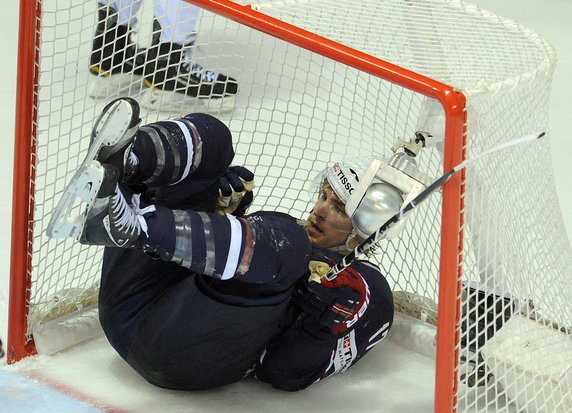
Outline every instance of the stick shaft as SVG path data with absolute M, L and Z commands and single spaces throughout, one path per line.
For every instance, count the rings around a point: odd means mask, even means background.
M 331 268 L 329 272 L 322 277 L 328 280 L 332 280 L 336 278 L 338 274 L 350 265 L 355 259 L 363 254 L 377 242 L 391 227 L 404 218 L 421 203 L 442 186 L 454 175 L 472 162 L 496 152 L 518 144 L 538 139 L 544 136 L 545 132 L 529 135 L 519 138 L 497 146 L 473 158 L 466 160 L 449 171 L 436 180 L 427 187 L 397 213 L 386 222 L 377 230 L 362 242 L 351 252 L 345 256 Z

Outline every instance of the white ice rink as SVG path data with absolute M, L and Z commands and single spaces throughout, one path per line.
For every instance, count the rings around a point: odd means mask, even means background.
M 33 357 L 14 366 L 5 366 L 5 359 L 0 361 L 0 412 L 95 412 L 100 411 L 123 412 L 245 412 L 302 413 L 320 411 L 332 413 L 345 411 L 374 412 L 432 412 L 433 361 L 419 354 L 406 351 L 390 342 L 377 347 L 357 366 L 344 374 L 336 376 L 299 393 L 283 393 L 250 379 L 218 390 L 202 392 L 180 392 L 164 390 L 150 385 L 129 368 L 111 348 L 104 338 L 100 338 L 51 357 Z M 572 172 L 572 163 L 570 159 L 572 102 L 572 0 L 475 0 L 471 2 L 495 13 L 512 19 L 538 32 L 554 45 L 559 58 L 552 86 L 549 136 L 552 153 L 552 161 L 560 205 L 569 237 L 572 233 L 572 186 L 569 182 Z M 0 337 L 5 343 L 7 334 L 12 178 L 19 4 L 15 1 L 4 1 L 0 18 L 0 51 L 5 61 L 0 66 L 0 173 L 4 187 L 0 191 L 0 224 L 2 241 L 0 251 Z M 32 376 L 19 374 L 23 371 L 42 371 L 42 383 Z

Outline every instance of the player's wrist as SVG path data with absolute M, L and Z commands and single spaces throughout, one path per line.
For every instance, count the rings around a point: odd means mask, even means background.
M 307 280 L 299 284 L 295 296 L 295 301 L 305 314 L 319 324 L 319 328 L 326 330 L 335 335 L 338 335 L 347 329 L 347 323 L 355 317 L 361 302 L 361 296 L 359 292 L 348 286 L 344 286 L 322 285 L 320 282 Z

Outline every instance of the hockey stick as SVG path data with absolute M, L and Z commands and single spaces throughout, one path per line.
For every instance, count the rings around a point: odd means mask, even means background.
M 331 268 L 329 272 L 322 277 L 330 281 L 336 278 L 338 274 L 351 264 L 356 258 L 360 256 L 373 246 L 391 227 L 404 218 L 430 195 L 437 190 L 448 181 L 451 177 L 471 163 L 481 158 L 493 153 L 519 144 L 538 139 L 544 136 L 545 132 L 524 136 L 494 147 L 470 159 L 464 161 L 440 177 L 427 187 L 397 213 L 386 222 L 377 230 L 362 242 L 351 252 L 345 256 Z

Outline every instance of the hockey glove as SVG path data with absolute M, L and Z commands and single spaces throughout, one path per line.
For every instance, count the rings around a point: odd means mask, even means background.
M 218 182 L 219 190 L 219 195 L 217 199 L 215 211 L 222 216 L 227 213 L 237 216 L 243 216 L 253 200 L 253 195 L 252 191 L 255 187 L 254 178 L 254 174 L 246 168 L 241 166 L 233 166 L 226 170 L 224 174 L 220 177 Z
M 343 271 L 332 281 L 315 277 L 311 277 L 299 285 L 295 297 L 296 302 L 305 313 L 317 320 L 319 324 L 327 328 L 335 335 L 343 334 L 347 330 L 358 320 L 365 310 L 369 301 L 367 285 L 359 273 L 352 268 L 348 268 Z

